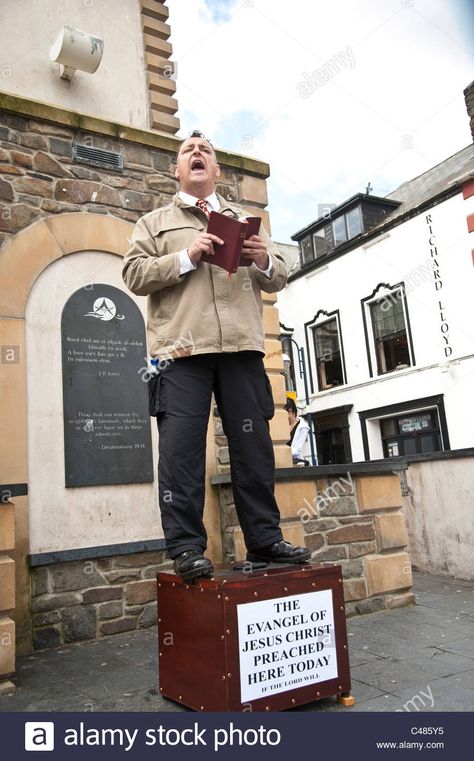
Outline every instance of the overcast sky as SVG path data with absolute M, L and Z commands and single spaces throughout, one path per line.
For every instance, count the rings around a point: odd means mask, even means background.
M 469 0 L 334 0 L 330 2 L 299 0 L 168 0 L 174 55 L 177 66 L 177 95 L 182 136 L 199 127 L 220 148 L 266 160 L 272 172 L 268 184 L 273 239 L 290 243 L 290 235 L 318 217 L 318 204 L 341 203 L 371 183 L 374 195 L 386 195 L 403 182 L 417 176 L 472 142 L 462 91 L 474 79 L 474 3 Z

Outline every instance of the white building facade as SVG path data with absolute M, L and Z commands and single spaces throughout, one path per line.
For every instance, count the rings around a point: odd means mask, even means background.
M 474 205 L 474 145 L 469 146 L 424 174 L 401 186 L 386 198 L 358 194 L 292 236 L 299 243 L 300 259 L 278 301 L 283 335 L 290 336 L 305 352 L 310 403 L 306 409 L 304 383 L 295 370 L 298 407 L 310 415 L 315 429 L 319 464 L 326 464 L 400 457 L 474 447 L 474 409 L 472 399 L 474 375 L 474 319 L 472 237 L 470 232 Z M 297 364 L 295 342 L 286 340 L 284 352 Z

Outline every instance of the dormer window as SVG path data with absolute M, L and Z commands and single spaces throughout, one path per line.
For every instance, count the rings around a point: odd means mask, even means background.
M 330 257 L 340 255 L 359 243 L 360 237 L 368 233 L 383 221 L 399 206 L 401 202 L 360 193 L 353 196 L 339 206 L 325 210 L 322 216 L 293 235 L 292 240 L 298 241 L 300 252 L 300 263 L 302 269 L 310 269 L 323 263 Z
M 363 230 L 362 216 L 360 206 L 357 206 L 346 213 L 336 218 L 333 222 L 334 245 L 336 246 L 347 241 L 361 233 Z
M 308 235 L 300 241 L 300 247 L 301 259 L 302 265 L 307 264 L 313 260 L 314 258 L 312 239 L 311 235 Z

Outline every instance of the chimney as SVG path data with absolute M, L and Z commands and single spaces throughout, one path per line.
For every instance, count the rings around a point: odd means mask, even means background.
M 471 134 L 474 142 L 474 80 L 464 91 L 464 95 L 465 99 L 466 107 L 470 121 Z

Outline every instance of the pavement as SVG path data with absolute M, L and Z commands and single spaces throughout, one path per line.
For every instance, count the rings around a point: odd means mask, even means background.
M 353 695 L 357 703 L 349 709 L 339 705 L 334 698 L 328 698 L 291 710 L 302 711 L 383 712 L 400 711 L 472 711 L 474 707 L 474 583 L 416 572 L 413 577 L 417 606 L 373 613 L 348 619 L 347 623 Z M 156 626 L 151 628 L 37 652 L 17 658 L 17 673 L 10 679 L 17 685 L 14 694 L 0 696 L 0 711 L 96 712 L 101 711 L 140 712 L 169 712 L 190 710 L 161 697 L 158 686 Z

